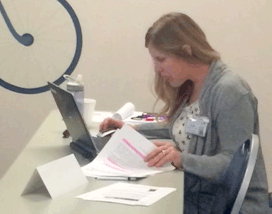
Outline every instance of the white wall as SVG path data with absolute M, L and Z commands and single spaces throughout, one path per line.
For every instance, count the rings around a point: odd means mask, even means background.
M 147 51 L 144 47 L 144 38 L 147 28 L 162 14 L 174 11 L 184 12 L 196 20 L 205 32 L 212 46 L 221 53 L 223 60 L 231 66 L 235 72 L 244 77 L 252 87 L 259 100 L 259 108 L 261 127 L 262 144 L 269 181 L 270 191 L 272 190 L 272 170 L 272 160 L 270 156 L 272 149 L 270 142 L 272 138 L 272 128 L 270 124 L 272 120 L 272 100 L 271 96 L 272 86 L 270 82 L 272 75 L 270 71 L 272 67 L 272 39 L 272 17 L 271 13 L 272 2 L 268 0 L 250 0 L 246 1 L 242 0 L 196 0 L 192 1 L 172 0 L 103 0 L 99 1 L 91 0 L 69 0 L 68 2 L 72 5 L 81 23 L 83 32 L 83 49 L 80 61 L 73 75 L 79 73 L 83 74 L 86 92 L 86 97 L 97 99 L 97 110 L 116 110 L 127 101 L 133 102 L 138 110 L 151 111 L 153 106 L 154 98 L 150 91 L 150 85 L 153 73 L 150 59 Z M 8 91 L 0 87 L 1 110 L 0 127 L 0 175 L 1 177 L 27 143 L 49 112 L 56 107 L 49 92 L 37 95 L 23 95 Z M 1 66 L 1 70 L 7 69 Z

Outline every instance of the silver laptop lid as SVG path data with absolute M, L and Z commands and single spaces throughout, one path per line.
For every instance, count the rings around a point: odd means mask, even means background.
M 81 115 L 77 105 L 71 92 L 69 92 L 50 82 L 47 83 L 51 91 L 56 103 L 59 110 L 61 114 L 73 141 L 70 145 L 76 150 L 81 149 L 73 147 L 82 147 L 83 152 L 77 151 L 80 153 L 84 152 L 89 153 L 82 155 L 92 159 L 97 155 L 96 148 L 95 144 L 94 144 L 89 132 L 83 119 Z

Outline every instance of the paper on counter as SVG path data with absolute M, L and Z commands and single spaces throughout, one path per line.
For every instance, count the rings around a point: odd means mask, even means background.
M 166 165 L 159 168 L 153 167 L 149 167 L 145 161 L 144 163 L 144 158 L 152 151 L 157 147 L 154 144 L 128 125 L 124 125 L 122 129 L 116 131 L 112 136 L 105 146 L 95 159 L 90 163 L 82 167 L 82 170 L 86 176 L 96 177 L 99 176 L 116 176 L 139 177 L 146 177 L 146 176 L 166 171 L 171 171 L 175 169 L 170 163 L 166 164 Z
M 133 114 L 135 110 L 135 108 L 134 104 L 133 104 L 130 102 L 127 103 L 123 106 L 115 113 L 113 114 L 112 118 L 116 119 L 123 120 L 127 118 Z
M 173 188 L 159 187 L 149 186 L 136 184 L 124 183 L 120 182 L 90 192 L 82 195 L 77 196 L 77 197 L 85 200 L 100 201 L 118 203 L 130 205 L 135 205 L 148 206 L 154 203 L 177 189 Z

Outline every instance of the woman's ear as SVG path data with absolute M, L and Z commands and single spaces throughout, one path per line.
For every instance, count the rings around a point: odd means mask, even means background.
M 182 46 L 182 48 L 185 52 L 191 56 L 192 56 L 192 51 L 191 47 L 187 44 L 186 44 Z

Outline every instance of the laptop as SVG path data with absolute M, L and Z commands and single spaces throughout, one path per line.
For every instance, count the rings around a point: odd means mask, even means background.
M 72 93 L 69 92 L 50 82 L 48 82 L 49 89 L 51 91 L 58 108 L 61 114 L 72 139 L 70 146 L 73 150 L 81 154 L 84 157 L 93 160 L 102 149 L 106 143 L 109 139 L 109 137 L 104 137 L 92 136 L 88 130 L 84 120 L 79 110 Z

